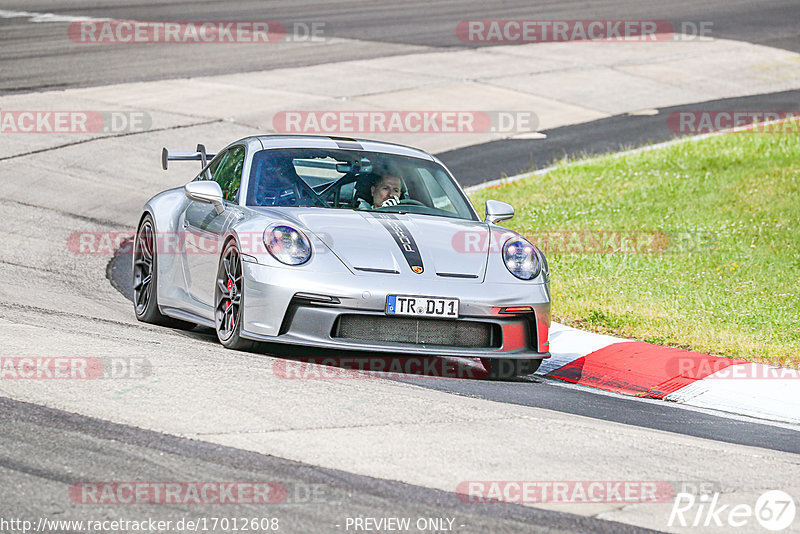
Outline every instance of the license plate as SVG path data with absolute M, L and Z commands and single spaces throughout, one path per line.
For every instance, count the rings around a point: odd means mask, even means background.
M 458 319 L 459 300 L 452 298 L 426 297 L 421 296 L 390 295 L 387 297 L 386 314 L 391 315 L 450 318 Z

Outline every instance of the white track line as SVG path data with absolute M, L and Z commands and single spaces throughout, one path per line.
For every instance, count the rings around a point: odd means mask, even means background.
M 710 415 L 722 418 L 750 423 L 761 424 L 800 432 L 800 425 L 786 422 L 763 418 L 748 414 L 741 414 L 730 411 L 724 411 L 716 407 L 687 404 L 669 399 L 656 399 L 640 397 L 594 388 L 590 386 L 568 382 L 555 378 L 536 375 L 535 380 L 545 380 L 550 384 L 569 389 L 589 391 L 595 394 L 645 403 L 664 405 L 666 400 L 669 406 L 678 409 Z
M 0 10 L 0 18 L 6 19 L 15 18 L 30 18 L 29 22 L 36 23 L 61 23 L 84 22 L 93 22 L 108 21 L 113 20 L 108 18 L 97 18 L 85 16 L 73 16 L 48 13 L 22 11 Z

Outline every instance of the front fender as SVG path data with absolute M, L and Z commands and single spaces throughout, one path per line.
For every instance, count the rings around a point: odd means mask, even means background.
M 189 297 L 187 290 L 178 247 L 172 245 L 180 237 L 179 216 L 186 207 L 188 200 L 185 196 L 182 187 L 165 191 L 153 197 L 144 204 L 142 219 L 149 213 L 154 222 L 156 237 L 155 241 L 157 258 L 157 299 L 160 309 L 164 307 L 182 307 Z

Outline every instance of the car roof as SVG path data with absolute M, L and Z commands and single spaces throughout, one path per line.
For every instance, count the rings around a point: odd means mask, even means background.
M 264 135 L 255 137 L 265 149 L 276 148 L 317 148 L 340 149 L 361 150 L 413 157 L 431 161 L 436 161 L 433 156 L 422 150 L 402 145 L 380 141 L 363 139 L 329 136 L 301 135 Z

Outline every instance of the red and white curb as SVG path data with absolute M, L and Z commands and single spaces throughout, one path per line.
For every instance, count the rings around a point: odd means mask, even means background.
M 553 323 L 550 333 L 550 349 L 552 357 L 544 362 L 535 374 L 607 391 L 644 398 L 661 399 L 701 408 L 712 409 L 773 421 L 800 424 L 800 371 L 758 364 L 588 332 Z
M 773 421 L 800 424 L 800 371 L 757 364 L 588 332 L 553 323 L 550 332 L 550 359 L 544 361 L 535 374 L 616 393 L 646 398 L 661 399 L 699 408 L 711 409 Z M 675 139 L 614 154 L 617 158 L 679 144 L 688 143 L 728 133 L 721 131 Z M 467 193 L 516 182 L 526 177 L 545 175 L 558 168 L 553 166 L 464 188 Z M 569 165 L 600 159 L 602 155 L 574 162 Z M 791 119 L 781 119 L 763 124 L 768 125 L 781 123 Z M 734 130 L 745 130 L 754 126 L 744 126 Z

